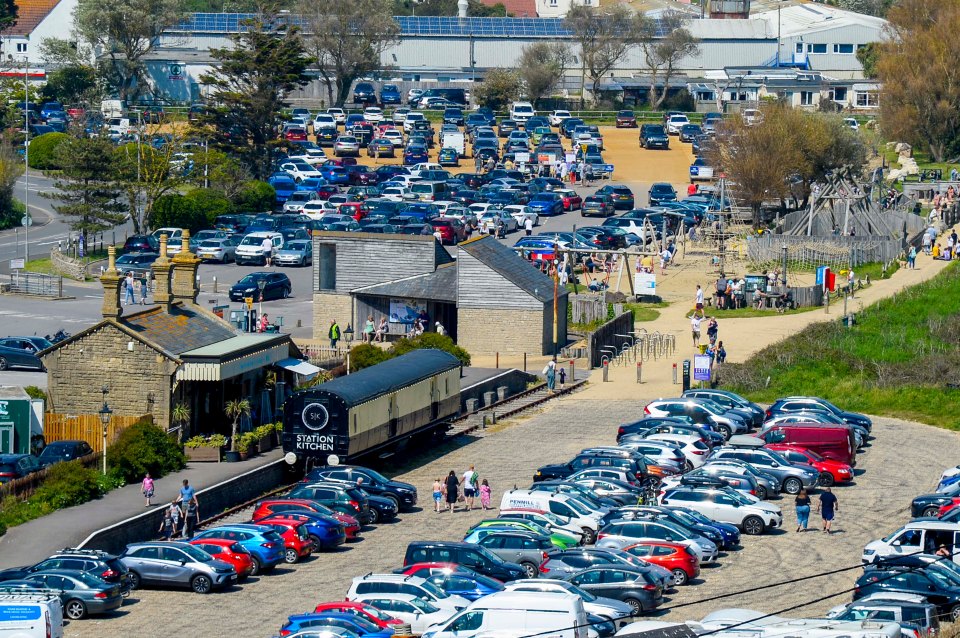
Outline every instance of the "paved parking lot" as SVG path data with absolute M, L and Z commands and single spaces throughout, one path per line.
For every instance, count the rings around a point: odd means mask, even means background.
M 401 521 L 366 531 L 364 539 L 333 553 L 321 554 L 306 563 L 290 567 L 282 566 L 275 572 L 227 592 L 201 596 L 181 591 L 139 591 L 111 618 L 72 622 L 65 632 L 70 637 L 92 638 L 109 635 L 167 638 L 209 631 L 242 638 L 274 635 L 287 615 L 310 610 L 319 601 L 342 599 L 353 576 L 393 569 L 401 564 L 407 543 L 416 539 L 460 539 L 469 526 L 484 517 L 481 511 L 434 514 L 428 492 L 433 479 L 454 469 L 460 473 L 472 462 L 494 488 L 496 503 L 503 489 L 528 486 L 536 466 L 567 459 L 586 446 L 613 442 L 616 424 L 639 417 L 646 400 L 592 401 L 573 396 L 560 399 L 541 412 L 447 444 L 445 450 L 411 459 L 391 472 L 418 486 L 423 510 L 402 516 Z M 889 419 L 875 420 L 876 441 L 859 459 L 857 485 L 836 489 L 841 504 L 834 536 L 812 531 L 797 535 L 791 499 L 777 500 L 785 512 L 786 530 L 762 537 L 745 537 L 743 549 L 722 557 L 719 566 L 705 569 L 701 584 L 668 594 L 665 606 L 686 605 L 674 611 L 662 610 L 657 616 L 674 620 L 697 618 L 721 607 L 747 607 L 771 611 L 851 588 L 857 570 L 723 601 L 690 605 L 705 598 L 844 566 L 856 566 L 864 543 L 890 532 L 907 519 L 910 498 L 933 487 L 942 468 L 956 463 L 957 433 Z M 849 592 L 791 614 L 816 613 L 849 599 Z

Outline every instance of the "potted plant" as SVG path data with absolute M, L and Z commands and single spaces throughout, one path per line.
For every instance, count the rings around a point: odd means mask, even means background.
M 179 442 L 183 441 L 185 430 L 185 424 L 190 421 L 191 415 L 190 407 L 183 403 L 178 403 L 171 409 L 171 419 L 176 425 L 175 429 L 178 443 Z
M 187 457 L 191 462 L 219 462 L 221 459 L 221 450 L 226 444 L 226 437 L 220 434 L 216 434 L 209 437 L 199 436 L 195 436 L 187 440 L 184 446 L 184 450 Z
M 279 421 L 273 424 L 275 435 L 275 441 L 277 446 L 282 445 L 283 439 L 282 440 L 283 432 L 283 421 Z
M 256 434 L 253 432 L 248 432 L 239 436 L 237 442 L 237 451 L 240 456 L 240 460 L 245 460 L 248 458 L 257 454 L 257 444 L 258 440 Z
M 264 453 L 270 451 L 273 447 L 273 436 L 274 428 L 273 424 L 265 424 L 255 429 L 253 433 L 257 436 L 258 444 L 259 453 Z
M 227 461 L 233 461 L 242 460 L 240 447 L 239 423 L 241 417 L 250 415 L 251 411 L 251 407 L 248 399 L 235 399 L 230 401 L 225 405 L 224 409 L 226 416 L 232 420 L 231 450 L 225 457 Z M 245 455 L 249 448 L 249 440 L 243 454 Z

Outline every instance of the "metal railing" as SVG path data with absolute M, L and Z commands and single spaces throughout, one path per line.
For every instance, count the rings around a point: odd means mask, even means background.
M 21 294 L 51 297 L 62 297 L 63 286 L 62 281 L 63 276 L 17 270 L 9 276 L 9 292 L 15 294 Z

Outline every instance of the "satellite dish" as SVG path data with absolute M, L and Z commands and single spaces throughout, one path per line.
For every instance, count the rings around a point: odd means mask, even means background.
M 327 464 L 331 466 L 335 466 L 339 465 L 340 461 L 339 457 L 334 454 L 332 454 L 328 456 L 327 460 Z

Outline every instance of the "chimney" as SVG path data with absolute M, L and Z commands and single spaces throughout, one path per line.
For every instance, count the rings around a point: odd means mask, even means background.
M 189 246 L 190 232 L 185 229 L 182 235 L 181 251 L 173 257 L 172 262 L 171 292 L 174 301 L 181 301 L 195 304 L 199 293 L 196 277 L 200 260 L 190 251 Z
M 155 289 L 154 296 L 155 302 L 161 306 L 165 312 L 169 312 L 172 300 L 171 293 L 170 277 L 172 264 L 167 256 L 167 235 L 163 233 L 160 237 L 160 256 L 152 266 L 155 282 Z
M 108 247 L 108 266 L 100 278 L 104 291 L 104 295 L 102 307 L 102 314 L 104 319 L 117 319 L 121 316 L 123 312 L 121 304 L 121 289 L 124 279 L 121 273 L 117 270 L 116 261 L 116 247 L 112 245 Z

